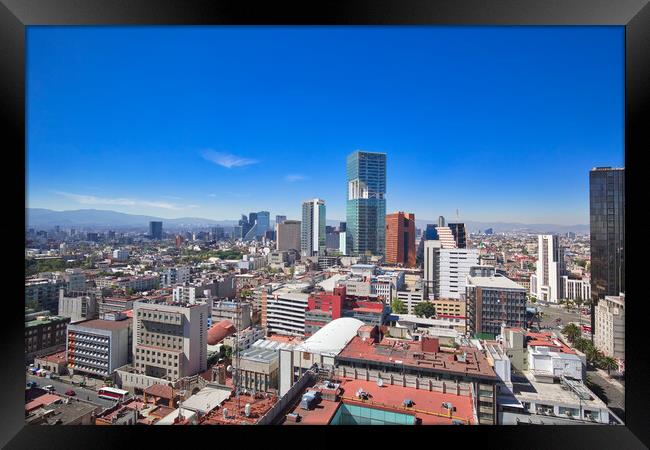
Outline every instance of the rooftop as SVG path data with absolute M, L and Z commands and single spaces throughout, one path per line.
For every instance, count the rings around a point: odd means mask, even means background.
M 363 322 L 357 319 L 345 317 L 333 320 L 327 324 L 302 343 L 295 348 L 299 351 L 324 354 L 334 356 L 340 353 L 354 336 L 355 338 L 360 327 L 364 326 Z
M 297 423 L 284 420 L 283 425 L 324 425 L 329 423 L 342 403 L 348 405 L 353 405 L 416 416 L 418 423 L 425 425 L 451 425 L 453 420 L 460 420 L 467 424 L 475 424 L 473 405 L 471 397 L 401 386 L 384 384 L 381 388 L 373 381 L 358 380 L 343 378 L 336 381 L 340 383 L 340 401 L 327 400 L 322 397 L 311 410 L 305 410 L 300 407 L 300 396 L 291 408 L 291 412 L 295 412 L 301 416 L 301 420 Z M 368 400 L 362 400 L 355 395 L 359 388 L 368 394 Z M 444 407 L 442 403 L 450 403 L 457 409 L 451 413 L 448 409 Z M 413 402 L 411 407 L 404 407 L 403 402 L 408 398 Z M 309 390 L 321 390 L 320 388 L 311 386 Z
M 339 354 L 337 359 L 344 358 L 359 361 L 373 361 L 388 365 L 410 367 L 436 372 L 453 374 L 459 376 L 472 376 L 496 381 L 497 376 L 482 353 L 473 347 L 462 347 L 455 351 L 445 351 L 441 348 L 438 352 L 422 351 L 422 341 L 407 341 L 388 339 L 383 339 L 379 344 L 375 344 L 370 341 L 365 341 L 355 336 Z M 460 360 L 465 354 L 465 361 Z
M 219 407 L 213 410 L 204 417 L 201 422 L 202 425 L 231 425 L 256 424 L 273 406 L 278 400 L 276 395 L 265 393 L 257 393 L 254 395 L 248 393 L 246 394 L 240 394 L 239 399 L 233 395 Z M 248 418 L 245 414 L 245 408 L 246 404 L 250 404 L 251 412 Z M 225 418 L 224 416 L 224 409 L 227 410 Z
M 119 330 L 127 328 L 131 325 L 133 319 L 127 318 L 127 319 L 116 321 L 111 320 L 93 319 L 75 323 L 69 326 L 69 330 L 75 331 L 86 328 L 89 329 L 98 329 L 111 331 L 112 330 Z
M 606 409 L 605 403 L 594 394 L 590 400 L 580 399 L 576 393 L 570 389 L 564 389 L 561 383 L 549 383 L 536 381 L 533 374 L 529 372 L 524 372 L 525 379 L 513 380 L 513 392 L 518 400 L 526 402 L 557 403 L 566 405 L 581 404 L 585 407 L 601 408 Z
M 525 334 L 527 339 L 526 345 L 529 347 L 548 347 L 559 353 L 574 354 L 577 353 L 562 341 L 551 333 L 547 332 L 529 332 Z
M 526 288 L 504 276 L 476 277 L 468 276 L 468 285 L 471 285 L 485 288 L 508 289 L 516 289 L 524 291 L 526 290 Z

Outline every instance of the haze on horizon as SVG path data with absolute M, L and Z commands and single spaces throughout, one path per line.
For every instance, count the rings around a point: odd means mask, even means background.
M 440 214 L 452 222 L 460 209 L 460 220 L 572 225 L 589 223 L 588 171 L 593 167 L 624 165 L 623 32 L 622 27 L 301 27 L 200 27 L 30 27 L 27 31 L 27 207 L 58 210 L 99 209 L 169 218 L 194 217 L 232 221 L 244 213 L 263 210 L 299 219 L 301 202 L 316 197 L 326 200 L 328 219 L 345 220 L 345 157 L 356 149 L 387 152 L 387 213 L 399 210 L 415 213 L 417 219 L 436 220 Z

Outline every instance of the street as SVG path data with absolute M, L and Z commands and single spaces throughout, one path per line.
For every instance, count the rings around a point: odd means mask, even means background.
M 535 305 L 536 308 L 543 313 L 541 320 L 541 327 L 544 328 L 557 329 L 558 325 L 556 319 L 561 319 L 559 325 L 563 327 L 564 326 L 571 322 L 579 323 L 585 325 L 590 325 L 590 316 L 586 315 L 581 315 L 580 310 L 576 308 L 571 311 L 567 311 L 567 309 L 563 307 L 559 307 Z
M 56 394 L 60 395 L 64 397 L 67 390 L 71 389 L 77 393 L 75 397 L 92 402 L 105 408 L 109 408 L 115 404 L 115 401 L 99 398 L 97 392 L 87 389 L 62 382 L 59 380 L 54 380 L 43 377 L 34 376 L 34 375 L 27 374 L 27 381 L 35 381 L 41 388 L 48 385 L 52 385 L 56 390 Z
M 588 382 L 587 381 L 588 386 L 597 396 L 603 400 L 612 411 L 615 414 L 622 420 L 625 421 L 625 405 L 624 386 L 620 386 L 620 381 L 617 383 L 611 381 L 605 372 L 591 368 L 589 368 L 587 372 Z

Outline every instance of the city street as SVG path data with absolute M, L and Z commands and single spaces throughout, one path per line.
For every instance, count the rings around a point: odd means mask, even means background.
M 580 315 L 580 309 L 575 308 L 569 312 L 565 307 L 533 305 L 540 311 L 543 313 L 541 320 L 541 327 L 546 328 L 557 329 L 558 324 L 555 319 L 561 318 L 560 326 L 564 326 L 571 322 L 575 322 L 590 326 L 590 315 Z
M 48 385 L 52 385 L 56 390 L 56 394 L 63 396 L 65 396 L 65 392 L 70 389 L 74 390 L 77 398 L 88 401 L 106 408 L 113 406 L 115 402 L 111 400 L 103 399 L 98 397 L 97 392 L 77 386 L 62 382 L 61 380 L 54 380 L 43 377 L 40 377 L 27 374 L 27 381 L 35 381 L 41 388 Z
M 612 381 L 605 372 L 591 368 L 587 372 L 587 377 L 591 382 L 591 386 L 589 386 L 596 395 L 604 401 L 607 405 L 621 420 L 625 421 L 625 408 L 624 385 L 621 385 L 621 381 Z

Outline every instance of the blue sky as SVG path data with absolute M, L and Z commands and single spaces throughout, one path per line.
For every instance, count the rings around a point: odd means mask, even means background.
M 59 210 L 93 208 L 173 218 L 189 216 L 228 220 L 258 209 L 299 219 L 301 201 L 318 196 L 326 201 L 328 219 L 345 219 L 345 156 L 356 149 L 387 152 L 387 211 L 413 211 L 418 219 L 435 219 L 440 215 L 467 220 L 570 224 L 588 224 L 588 170 L 595 166 L 624 165 L 624 29 L 618 27 L 28 27 L 27 38 L 27 206 Z

